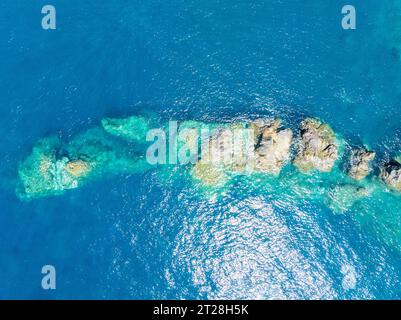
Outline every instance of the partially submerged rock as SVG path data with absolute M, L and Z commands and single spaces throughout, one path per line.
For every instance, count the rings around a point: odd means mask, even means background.
M 55 137 L 46 138 L 39 141 L 34 147 L 30 155 L 21 162 L 18 167 L 19 183 L 17 187 L 17 195 L 21 198 L 27 200 L 44 196 L 61 194 L 67 190 L 77 188 L 93 178 L 102 176 L 106 174 L 127 173 L 143 172 L 149 168 L 149 166 L 142 156 L 132 152 L 128 146 L 123 142 L 115 139 L 100 128 L 95 128 L 87 131 L 77 136 L 66 145 L 62 145 L 59 140 Z
M 145 142 L 147 132 L 150 128 L 148 119 L 140 116 L 132 116 L 127 118 L 104 118 L 101 122 L 104 129 L 108 133 L 125 139 Z
M 276 175 L 280 173 L 283 166 L 288 159 L 292 140 L 292 129 L 281 129 L 281 125 L 282 121 L 279 119 L 275 119 L 269 122 L 258 120 L 252 123 L 252 127 L 254 128 L 257 141 L 255 152 L 255 170 Z
M 257 119 L 252 121 L 249 126 L 254 132 L 254 136 L 256 144 L 258 142 L 265 128 L 269 127 L 277 129 L 280 127 L 281 123 L 281 119 L 263 118 L 259 118 Z
M 329 125 L 322 123 L 319 119 L 308 118 L 303 120 L 300 127 L 300 137 L 298 153 L 293 163 L 301 172 L 307 172 L 311 170 L 315 170 L 323 172 L 330 172 L 332 169 L 338 156 L 338 146 L 334 132 Z
M 63 144 L 56 138 L 41 139 L 34 147 L 31 153 L 18 167 L 19 181 L 17 193 L 21 198 L 28 199 L 57 194 L 69 189 L 77 188 L 91 179 L 109 174 L 133 173 L 144 172 L 152 167 L 145 159 L 146 152 L 141 142 L 146 141 L 147 130 L 151 130 L 149 118 L 135 116 L 123 119 L 104 119 L 101 127 L 90 129 L 76 136 L 67 144 Z M 258 119 L 250 123 L 246 121 L 230 124 L 212 124 L 196 121 L 187 121 L 180 124 L 180 130 L 195 129 L 192 134 L 184 135 L 183 139 L 178 139 L 178 146 L 198 151 L 199 141 L 202 150 L 200 160 L 197 153 L 190 174 L 204 185 L 213 186 L 223 185 L 231 178 L 239 174 L 250 174 L 256 171 L 278 176 L 289 157 L 293 134 L 291 129 L 283 128 L 281 119 Z M 338 156 L 338 144 L 333 130 L 327 125 L 316 119 L 308 118 L 301 122 L 300 131 L 299 149 L 293 164 L 303 172 L 314 170 L 325 172 L 331 171 Z M 363 150 L 353 150 L 347 175 L 359 181 L 369 174 L 369 163 L 375 156 L 374 152 Z M 333 207 L 344 208 L 356 198 L 363 196 L 364 190 L 351 186 L 342 186 L 333 190 L 330 197 Z M 382 168 L 380 178 L 389 186 L 401 192 L 401 163 L 393 160 Z M 200 138 L 202 131 L 210 127 L 212 134 L 204 141 Z M 124 139 L 115 139 L 116 136 Z
M 206 185 L 215 185 L 224 183 L 228 180 L 230 176 L 238 174 L 251 173 L 255 171 L 278 175 L 288 158 L 292 139 L 292 133 L 291 129 L 285 129 L 281 128 L 281 119 L 259 119 L 250 123 L 249 126 L 245 123 L 235 123 L 217 128 L 208 141 L 202 143 L 202 157 L 195 165 L 192 171 L 192 176 L 199 180 Z
M 210 164 L 199 161 L 194 166 L 191 171 L 192 177 L 199 181 L 206 186 L 216 186 L 225 184 L 227 182 L 228 178 L 223 167 Z
M 384 165 L 381 169 L 380 178 L 390 187 L 396 190 L 401 192 L 401 164 L 397 161 L 394 160 Z
M 196 179 L 201 181 L 205 185 L 220 185 L 226 183 L 230 175 L 244 173 L 248 168 L 253 157 L 254 141 L 253 137 L 249 136 L 244 124 L 239 123 L 228 125 L 224 125 L 213 129 L 213 132 L 206 141 L 202 141 L 201 148 L 201 156 L 199 160 L 195 165 L 191 171 L 192 176 Z
M 369 151 L 362 149 L 355 149 L 357 150 L 352 150 L 349 167 L 347 172 L 350 177 L 356 180 L 361 180 L 367 176 L 370 172 L 370 163 L 376 156 L 375 152 Z
M 43 139 L 37 143 L 32 152 L 20 165 L 18 171 L 21 183 L 19 195 L 23 198 L 39 197 L 51 194 L 56 194 L 60 193 L 64 190 L 73 189 L 78 187 L 83 177 L 90 171 L 90 165 L 81 160 L 70 161 L 66 156 L 57 157 L 58 143 L 57 138 Z
M 79 159 L 77 160 L 70 161 L 65 165 L 64 169 L 72 175 L 78 178 L 86 175 L 90 172 L 91 168 L 90 164 L 84 161 L 84 160 Z
M 328 207 L 336 213 L 343 213 L 347 211 L 359 200 L 363 198 L 369 196 L 370 192 L 367 188 L 360 186 L 352 184 L 339 184 L 330 190 L 328 200 L 328 204 L 327 202 Z

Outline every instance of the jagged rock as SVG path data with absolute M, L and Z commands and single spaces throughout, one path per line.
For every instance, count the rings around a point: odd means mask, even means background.
M 401 164 L 394 160 L 384 165 L 381 170 L 380 177 L 387 185 L 396 190 L 401 192 Z
M 303 120 L 300 126 L 300 132 L 299 151 L 293 163 L 300 171 L 305 172 L 312 170 L 317 170 L 323 172 L 329 172 L 331 171 L 338 156 L 338 146 L 335 134 L 329 125 L 322 123 L 319 119 L 308 118 Z
M 375 152 L 365 150 L 361 149 L 356 149 L 358 150 L 353 150 L 351 154 L 350 163 L 348 171 L 348 175 L 352 178 L 356 180 L 361 180 L 367 176 L 370 172 L 370 167 L 369 165 L 371 161 L 375 158 Z
M 201 150 L 201 158 L 196 163 L 192 169 L 191 172 L 192 177 L 199 181 L 206 186 L 215 186 L 223 184 L 227 181 L 227 176 L 226 172 L 228 168 L 232 163 L 233 157 L 233 136 L 229 129 L 224 127 L 215 129 L 214 133 L 205 141 L 202 141 Z
M 202 143 L 202 150 L 201 161 L 210 163 L 216 166 L 223 166 L 226 170 L 230 171 L 230 170 L 238 172 L 245 170 L 249 159 L 251 160 L 254 147 L 254 139 L 248 135 L 243 124 L 231 124 L 230 126 L 218 128 L 211 136 L 208 141 Z
M 230 175 L 247 172 L 258 171 L 278 175 L 284 164 L 288 159 L 292 138 L 292 131 L 289 129 L 281 129 L 281 120 L 277 119 L 271 120 L 259 119 L 252 122 L 249 126 L 253 131 L 254 137 L 252 131 L 242 130 L 248 127 L 244 124 L 238 123 L 218 128 L 208 141 L 202 145 L 202 157 L 198 163 L 196 163 L 192 171 L 192 176 L 197 179 L 202 181 L 204 185 L 214 185 L 225 183 Z
M 234 123 L 229 125 L 223 125 L 216 128 L 207 141 L 202 141 L 201 150 L 201 158 L 195 165 L 191 172 L 192 176 L 206 185 L 220 185 L 226 183 L 231 174 L 242 174 L 246 171 L 251 168 L 250 163 L 253 157 L 255 141 L 253 136 L 250 135 L 251 131 L 247 130 L 245 123 Z
M 251 122 L 249 127 L 253 130 L 254 130 L 254 134 L 255 140 L 257 143 L 262 134 L 264 129 L 268 127 L 272 128 L 272 130 L 276 129 L 276 130 L 280 127 L 281 123 L 281 119 L 261 118 L 260 118 Z
M 256 136 L 255 159 L 255 170 L 267 173 L 278 175 L 281 171 L 284 164 L 288 159 L 292 140 L 292 129 L 280 129 L 282 121 L 279 119 L 275 119 L 271 121 L 257 120 L 251 124 L 255 131 Z

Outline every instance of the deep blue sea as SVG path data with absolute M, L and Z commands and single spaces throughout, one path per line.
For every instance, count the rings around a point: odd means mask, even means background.
M 377 152 L 379 163 L 401 153 L 401 2 L 394 0 L 353 0 L 357 15 L 357 30 L 343 30 L 341 26 L 343 0 L 290 0 L 145 1 L 123 0 L 2 0 L 0 8 L 0 298 L 48 299 L 95 298 L 120 299 L 225 299 L 401 299 L 401 237 L 393 231 L 401 227 L 401 206 L 396 204 L 384 213 L 375 207 L 365 205 L 366 215 L 358 207 L 338 215 L 320 201 L 281 201 L 280 195 L 250 187 L 242 180 L 219 196 L 201 197 L 186 179 L 173 179 L 161 184 L 156 171 L 108 177 L 56 196 L 22 202 L 15 194 L 18 163 L 27 156 L 38 139 L 55 134 L 65 140 L 99 124 L 106 116 L 125 116 L 142 112 L 154 112 L 160 121 L 177 120 L 227 121 L 231 119 L 278 115 L 293 126 L 305 116 L 319 117 L 351 144 L 365 144 Z M 57 289 L 45 291 L 41 286 L 41 267 L 50 264 L 57 269 Z M 41 29 L 42 6 L 49 3 L 57 9 L 57 30 Z

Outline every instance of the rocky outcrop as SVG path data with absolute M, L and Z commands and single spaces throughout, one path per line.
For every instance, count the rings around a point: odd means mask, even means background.
M 401 164 L 394 160 L 389 163 L 388 163 L 381 168 L 380 178 L 391 188 L 401 192 Z
M 303 120 L 300 126 L 300 132 L 299 149 L 296 157 L 293 163 L 301 172 L 307 172 L 311 170 L 315 170 L 323 172 L 329 172 L 331 171 L 338 156 L 338 146 L 335 134 L 329 125 L 322 123 L 319 119 L 308 118 Z
M 227 126 L 223 126 L 216 128 L 207 141 L 202 141 L 201 151 L 201 157 L 191 171 L 192 176 L 196 179 L 201 181 L 205 185 L 213 186 L 222 185 L 226 183 L 230 174 L 244 173 L 248 168 L 254 146 L 254 141 L 253 137 L 249 137 L 246 133 L 244 124 L 238 123 Z
M 279 119 L 275 119 L 270 121 L 261 120 L 257 120 L 252 123 L 250 127 L 254 129 L 256 139 L 255 156 L 255 171 L 257 171 L 277 175 L 280 173 L 283 166 L 288 159 L 292 140 L 292 129 L 281 129 L 281 125 L 282 121 Z
M 83 173 L 84 164 L 80 162 L 72 162 L 66 157 L 57 158 L 58 140 L 52 137 L 47 139 L 43 139 L 36 144 L 32 152 L 20 165 L 18 171 L 21 183 L 19 194 L 22 198 L 38 197 L 53 194 L 58 194 L 65 190 L 76 188 L 79 184 L 79 177 L 74 174 Z M 74 171 L 70 172 L 66 169 L 69 168 Z
M 86 175 L 90 172 L 91 168 L 91 167 L 88 163 L 84 161 L 79 159 L 80 160 L 70 161 L 65 164 L 64 169 L 65 170 L 75 177 L 80 178 L 78 177 L 82 177 Z
M 281 119 L 259 119 L 251 122 L 248 126 L 246 123 L 236 123 L 216 129 L 214 133 L 207 142 L 202 144 L 203 153 L 201 159 L 197 162 L 192 170 L 192 176 L 206 185 L 216 185 L 223 184 L 228 181 L 229 177 L 234 174 L 239 174 L 250 173 L 255 171 L 269 174 L 278 175 L 289 157 L 290 150 L 292 139 L 292 129 L 281 129 Z
M 352 150 L 349 166 L 347 174 L 352 178 L 356 180 L 361 180 L 365 178 L 370 172 L 370 163 L 376 156 L 375 152 L 369 151 L 362 149 Z
M 66 190 L 76 188 L 93 179 L 97 179 L 106 174 L 112 174 L 145 172 L 153 167 L 145 158 L 146 151 L 143 143 L 146 139 L 147 131 L 150 127 L 151 119 L 139 116 L 135 116 L 118 120 L 107 118 L 102 121 L 102 127 L 92 128 L 73 138 L 68 144 L 64 144 L 56 137 L 51 137 L 40 140 L 34 147 L 31 153 L 18 166 L 19 181 L 17 187 L 17 195 L 22 199 L 31 199 L 50 195 L 61 194 Z M 201 146 L 201 158 L 197 152 L 194 158 L 190 152 L 191 175 L 204 185 L 221 186 L 227 183 L 233 176 L 260 172 L 277 176 L 289 159 L 293 134 L 291 129 L 283 128 L 281 119 L 259 119 L 251 122 L 246 121 L 229 124 L 188 121 L 180 123 L 180 130 L 195 129 L 194 134 L 184 136 L 178 140 L 179 154 L 188 157 L 188 150 L 197 150 Z M 316 119 L 308 118 L 301 122 L 297 153 L 293 163 L 302 173 L 314 170 L 325 172 L 331 171 L 338 157 L 338 143 L 334 132 L 328 125 Z M 365 189 L 343 183 L 331 191 L 329 205 L 337 211 L 344 211 L 352 205 L 352 199 L 361 198 L 366 195 Z M 347 174 L 358 181 L 364 178 L 370 173 L 369 163 L 375 158 L 375 152 L 358 149 L 352 151 Z M 379 177 L 390 187 L 401 192 L 401 160 L 394 160 L 383 167 Z M 205 140 L 203 134 L 204 129 L 207 134 Z
M 21 199 L 28 200 L 51 195 L 56 195 L 61 194 L 68 190 L 76 188 L 95 178 L 100 177 L 105 174 L 131 173 L 142 172 L 146 171 L 149 167 L 145 159 L 139 155 L 135 154 L 126 143 L 108 134 L 103 129 L 95 128 L 87 131 L 77 136 L 66 145 L 62 145 L 57 137 L 50 137 L 42 139 L 35 144 L 31 153 L 19 164 L 18 168 L 19 182 L 16 188 L 16 193 Z

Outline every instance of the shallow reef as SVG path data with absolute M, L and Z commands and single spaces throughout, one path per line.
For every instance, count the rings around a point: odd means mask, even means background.
M 22 199 L 27 200 L 45 196 L 61 194 L 69 189 L 74 189 L 94 179 L 98 179 L 108 174 L 129 173 L 143 172 L 150 168 L 144 156 L 133 149 L 127 144 L 100 128 L 93 128 L 77 136 L 66 144 L 61 142 L 57 137 L 50 137 L 39 140 L 28 157 L 20 163 L 18 168 L 19 182 L 16 189 L 17 195 Z
M 283 124 L 283 120 L 271 118 L 259 119 L 229 123 L 208 123 L 192 120 L 180 122 L 177 126 L 176 143 L 180 155 L 183 149 L 188 161 L 182 164 L 187 177 L 201 196 L 221 196 L 231 188 L 239 188 L 269 197 L 279 207 L 295 208 L 299 205 L 318 203 L 322 204 L 336 214 L 351 212 L 355 219 L 391 244 L 401 248 L 401 184 L 401 165 L 397 157 L 378 168 L 379 175 L 372 175 L 372 161 L 377 155 L 364 146 L 348 148 L 349 156 L 345 151 L 345 141 L 334 132 L 330 126 L 317 119 L 309 118 L 302 121 L 296 132 Z M 153 119 L 142 115 L 123 118 L 104 118 L 98 127 L 92 128 L 65 142 L 56 137 L 42 138 L 35 144 L 31 152 L 18 166 L 18 182 L 16 193 L 20 199 L 27 200 L 62 194 L 71 189 L 76 189 L 94 180 L 104 179 L 109 175 L 144 173 L 149 170 L 154 169 L 167 186 L 174 181 L 177 164 L 171 165 L 170 143 L 165 141 L 166 159 L 160 162 L 167 165 L 151 165 L 146 158 L 149 145 L 152 141 L 148 139 L 149 129 L 160 128 L 165 131 L 171 127 L 168 123 L 156 124 Z M 205 139 L 203 134 L 205 130 L 208 134 Z
M 151 129 L 151 121 L 143 116 L 132 116 L 127 118 L 106 118 L 102 119 L 101 123 L 104 130 L 108 133 L 115 136 L 134 141 L 141 142 L 145 141 L 146 137 L 146 133 Z
M 224 186 L 229 180 L 238 175 L 250 175 L 258 173 L 275 176 L 279 176 L 284 166 L 291 162 L 303 174 L 330 173 L 333 169 L 342 152 L 340 141 L 330 126 L 317 119 L 307 118 L 301 122 L 296 139 L 291 129 L 283 126 L 281 119 L 265 118 L 234 123 L 206 123 L 198 121 L 184 121 L 179 124 L 177 136 L 186 131 L 191 132 L 176 140 L 177 148 L 182 150 L 185 145 L 189 151 L 190 175 L 204 187 L 213 187 Z M 17 188 L 17 195 L 23 199 L 29 199 L 62 193 L 66 190 L 76 188 L 93 179 L 98 179 L 105 175 L 110 174 L 143 172 L 153 167 L 146 160 L 146 148 L 147 134 L 155 125 L 150 118 L 141 115 L 122 118 L 104 118 L 99 127 L 91 129 L 74 137 L 70 142 L 63 143 L 56 137 L 49 137 L 39 140 L 28 157 L 19 165 L 18 172 L 20 182 Z M 346 172 L 354 183 L 344 181 L 336 186 L 331 193 L 336 195 L 329 197 L 336 203 L 345 202 L 344 197 L 340 196 L 345 188 L 358 199 L 365 194 L 356 183 L 366 178 L 371 172 L 370 162 L 375 158 L 375 153 L 362 147 L 352 150 Z M 401 191 L 401 164 L 395 159 L 381 167 L 380 179 L 391 189 Z M 295 155 L 290 154 L 293 143 L 296 147 Z M 203 130 L 209 130 L 207 138 L 203 139 Z M 169 154 L 169 144 L 165 144 L 165 151 Z M 161 128 L 168 129 L 168 124 L 161 124 Z M 191 156 L 191 150 L 197 151 Z M 201 149 L 200 156 L 197 149 Z

